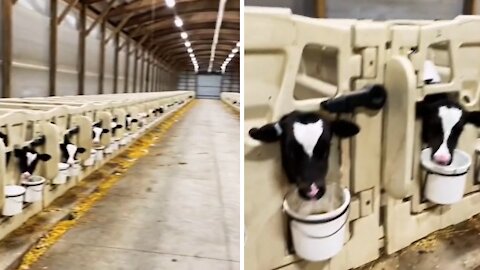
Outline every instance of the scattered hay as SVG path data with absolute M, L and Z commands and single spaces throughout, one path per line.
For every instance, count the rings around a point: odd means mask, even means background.
M 52 228 L 39 240 L 37 244 L 28 251 L 24 256 L 18 270 L 28 270 L 36 262 L 69 230 L 74 227 L 77 222 L 91 209 L 96 202 L 105 197 L 108 192 L 122 177 L 135 162 L 138 159 L 148 154 L 148 148 L 159 141 L 163 136 L 172 126 L 176 122 L 196 103 L 192 101 L 142 137 L 127 149 L 124 153 L 119 155 L 110 161 L 97 171 L 85 179 L 86 182 L 93 177 L 98 179 L 99 176 L 105 178 L 99 185 L 96 190 L 85 198 L 74 207 L 69 218 L 58 223 Z M 111 173 L 111 166 L 115 167 L 115 173 Z M 52 211 L 52 209 L 47 209 L 44 211 Z M 27 231 L 32 229 L 27 227 Z

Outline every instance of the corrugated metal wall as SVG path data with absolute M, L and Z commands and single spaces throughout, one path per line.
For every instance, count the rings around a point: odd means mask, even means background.
M 16 97 L 47 96 L 49 84 L 49 4 L 50 0 L 18 0 L 13 9 L 13 34 L 12 95 Z M 79 12 L 73 8 L 58 28 L 58 46 L 57 95 L 72 95 L 77 94 L 78 84 L 78 41 L 79 37 L 78 24 Z M 99 76 L 101 25 L 99 23 L 86 39 L 85 88 L 85 94 L 99 94 Z M 114 82 L 114 42 L 112 37 L 105 49 L 105 65 L 103 89 L 105 93 L 112 93 Z M 148 88 L 146 83 L 142 84 L 144 88 L 140 89 L 141 79 L 145 80 L 147 75 L 147 64 L 145 60 L 143 78 L 141 78 L 140 66 L 142 60 L 138 59 L 137 85 L 133 85 L 133 75 L 135 56 L 132 52 L 129 58 L 130 62 L 129 69 L 129 92 L 151 90 L 153 87 Z M 118 65 L 118 92 L 122 93 L 125 89 L 125 73 L 127 45 L 119 52 Z M 165 72 L 162 77 L 164 78 L 162 90 L 175 90 L 176 80 L 176 74 Z M 63 1 L 58 1 L 58 17 L 66 5 Z M 87 28 L 94 22 L 88 18 Z M 107 29 L 105 36 L 109 36 L 111 32 Z M 120 45 L 126 40 L 120 37 Z

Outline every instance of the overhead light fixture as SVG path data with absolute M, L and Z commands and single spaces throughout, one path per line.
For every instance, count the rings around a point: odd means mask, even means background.
M 240 42 L 237 42 L 236 45 L 236 47 L 240 47 Z
M 233 53 L 237 53 L 239 50 L 237 47 L 232 50 Z
M 187 48 L 189 48 L 191 45 L 192 44 L 188 41 L 187 41 L 184 43 Z
M 187 51 L 188 53 L 192 53 L 193 51 L 193 49 L 192 48 L 188 48 Z
M 175 0 L 167 0 L 165 1 L 166 5 L 170 8 L 173 8 L 175 5 Z
M 181 32 L 181 34 L 180 34 L 182 39 L 187 39 L 188 38 L 188 34 L 185 32 Z
M 189 55 L 191 58 L 195 58 L 195 55 L 192 53 L 189 54 Z
M 183 26 L 183 22 L 181 18 L 177 16 L 175 16 L 174 24 L 178 27 L 182 27 Z
M 234 54 L 232 53 L 228 55 L 230 56 L 228 57 L 233 58 L 234 56 Z

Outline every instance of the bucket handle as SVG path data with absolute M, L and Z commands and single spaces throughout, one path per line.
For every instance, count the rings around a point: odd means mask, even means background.
M 308 238 L 319 239 L 327 238 L 337 233 L 347 224 L 348 220 L 348 214 L 350 213 L 347 213 L 347 217 L 345 221 L 337 230 L 330 234 L 325 236 L 313 236 L 308 234 L 301 229 L 294 223 L 289 222 L 291 226 L 296 226 L 299 232 L 300 232 L 304 235 L 308 237 Z

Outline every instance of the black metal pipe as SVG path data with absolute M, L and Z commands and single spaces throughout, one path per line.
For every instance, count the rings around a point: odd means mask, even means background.
M 382 85 L 369 85 L 358 91 L 356 91 L 334 98 L 325 101 L 320 104 L 320 108 L 328 111 L 334 113 L 351 113 L 357 108 L 364 107 L 371 110 L 378 110 L 384 107 L 387 97 L 387 93 L 385 89 Z

